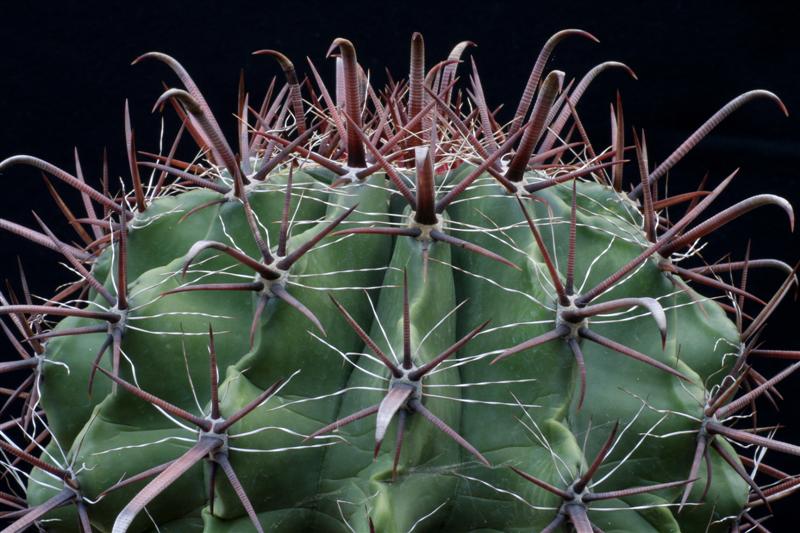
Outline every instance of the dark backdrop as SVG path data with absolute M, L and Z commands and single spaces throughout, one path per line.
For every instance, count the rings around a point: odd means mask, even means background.
M 129 65 L 133 57 L 150 50 L 166 51 L 181 60 L 200 86 L 227 133 L 232 135 L 239 68 L 244 68 L 248 87 L 259 99 L 270 76 L 281 73 L 272 58 L 250 56 L 250 51 L 268 47 L 284 51 L 305 74 L 304 56 L 310 56 L 330 81 L 332 67 L 323 57 L 332 39 L 341 35 L 355 42 L 361 63 L 372 72 L 376 85 L 383 85 L 385 66 L 402 77 L 407 71 L 409 37 L 413 31 L 423 32 L 429 65 L 445 57 L 454 43 L 468 38 L 480 45 L 469 53 L 477 60 L 490 107 L 506 101 L 505 120 L 512 112 L 540 46 L 554 32 L 571 26 L 588 30 L 601 39 L 600 45 L 573 37 L 560 45 L 550 64 L 578 77 L 597 62 L 611 59 L 625 62 L 637 72 L 640 81 L 632 81 L 620 71 L 605 72 L 587 92 L 579 108 L 595 145 L 608 143 L 608 106 L 618 88 L 622 93 L 627 124 L 646 128 L 652 162 L 662 159 L 714 111 L 737 94 L 759 87 L 777 92 L 793 114 L 787 119 L 769 101 L 755 101 L 726 121 L 671 173 L 671 190 L 694 189 L 707 170 L 716 182 L 738 166 L 743 170 L 718 204 L 724 206 L 756 193 L 778 193 L 800 207 L 800 186 L 796 176 L 800 161 L 800 74 L 796 65 L 800 47 L 792 14 L 778 2 L 631 2 L 625 5 L 602 2 L 459 2 L 414 4 L 406 2 L 259 2 L 225 6 L 202 2 L 142 3 L 83 2 L 4 8 L 0 28 L 0 159 L 18 153 L 37 155 L 72 171 L 72 146 L 79 147 L 88 181 L 98 185 L 102 148 L 107 145 L 113 176 L 127 176 L 123 139 L 123 100 L 130 97 L 140 150 L 157 149 L 159 117 L 148 113 L 163 80 L 178 83 L 162 64 Z M 753 237 L 753 257 L 776 257 L 792 263 L 800 259 L 800 240 L 789 232 L 785 218 L 773 207 L 753 212 L 716 235 L 706 255 L 713 260 L 728 252 L 741 259 L 748 235 Z M 58 216 L 36 171 L 16 167 L 1 176 L 0 217 L 31 225 L 33 207 L 66 238 L 71 235 Z M 55 255 L 2 232 L 0 236 L 1 277 L 17 280 L 14 256 L 23 257 L 35 293 L 47 294 L 66 276 Z M 800 349 L 797 333 L 797 305 L 790 295 L 762 337 L 770 346 Z M 800 420 L 791 407 L 800 404 L 800 374 L 784 382 L 780 437 L 800 443 Z M 768 297 L 780 282 L 776 274 L 753 274 L 752 290 Z M 800 515 L 795 502 L 776 505 L 775 531 Z M 791 472 L 800 472 L 800 459 L 770 454 L 773 463 Z M 765 373 L 771 376 L 780 365 L 758 362 Z M 168 124 L 174 132 L 175 119 L 169 114 Z M 773 408 L 763 405 L 763 417 Z

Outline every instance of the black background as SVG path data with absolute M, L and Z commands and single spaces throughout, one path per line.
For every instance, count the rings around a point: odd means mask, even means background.
M 401 78 L 407 74 L 409 40 L 413 30 L 424 33 L 428 65 L 445 57 L 456 41 L 473 40 L 480 46 L 470 51 L 477 62 L 490 107 L 506 102 L 504 121 L 510 118 L 541 44 L 555 31 L 573 26 L 595 33 L 601 44 L 572 37 L 558 46 L 550 65 L 578 77 L 594 64 L 606 60 L 624 61 L 636 71 L 640 81 L 632 81 L 618 69 L 600 75 L 578 107 L 595 146 L 605 146 L 609 137 L 608 104 L 620 89 L 627 123 L 647 130 L 651 161 L 662 160 L 715 110 L 738 94 L 757 87 L 777 92 L 791 111 L 787 120 L 770 101 L 756 101 L 729 118 L 671 173 L 670 191 L 693 190 L 707 170 L 715 183 L 738 166 L 741 174 L 717 202 L 724 207 L 755 193 L 778 193 L 800 207 L 800 75 L 797 58 L 800 48 L 793 16 L 783 2 L 559 2 L 490 3 L 268 2 L 218 3 L 189 2 L 133 3 L 41 3 L 29 6 L 2 7 L 0 30 L 0 158 L 20 153 L 40 156 L 72 172 L 72 146 L 78 146 L 87 179 L 98 188 L 102 148 L 108 146 L 112 175 L 128 177 L 123 134 L 123 101 L 130 97 L 139 149 L 156 151 L 161 117 L 148 112 L 160 92 L 160 80 L 178 85 L 165 66 L 152 62 L 132 67 L 129 62 L 144 51 L 157 50 L 175 55 L 193 75 L 227 133 L 233 138 L 238 69 L 244 68 L 248 89 L 260 100 L 270 77 L 281 73 L 274 59 L 249 55 L 259 48 L 275 48 L 292 58 L 301 74 L 309 74 L 303 58 L 310 56 L 329 82 L 333 67 L 323 56 L 334 37 L 344 36 L 355 42 L 360 63 L 371 72 L 374 86 L 384 84 L 384 66 Z M 776 257 L 792 264 L 800 258 L 800 238 L 789 233 L 787 221 L 777 209 L 768 207 L 750 214 L 715 234 L 704 255 L 712 261 L 729 252 L 742 259 L 748 236 L 752 238 L 753 257 Z M 36 209 L 63 238 L 71 238 L 35 170 L 19 167 L 0 174 L 0 217 L 33 226 L 32 209 Z M 66 276 L 55 255 L 7 234 L 0 234 L 0 276 L 17 281 L 15 255 L 23 258 L 34 292 L 47 295 Z M 762 337 L 770 347 L 799 349 L 796 301 L 791 294 Z M 800 419 L 793 407 L 800 404 L 799 374 L 784 382 L 780 438 L 800 443 Z M 780 282 L 778 274 L 754 272 L 750 289 L 768 298 Z M 800 515 L 795 500 L 775 505 L 777 517 L 769 523 L 777 531 Z M 769 454 L 772 463 L 791 472 L 800 472 L 800 459 Z M 766 360 L 758 365 L 769 376 L 782 366 Z M 176 118 L 167 114 L 168 131 L 175 132 Z M 765 404 L 760 411 L 766 418 L 774 410 Z M 77 195 L 64 192 L 78 210 Z

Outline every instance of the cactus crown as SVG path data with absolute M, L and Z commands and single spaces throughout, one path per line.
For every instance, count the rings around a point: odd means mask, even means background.
M 727 103 L 659 165 L 651 169 L 644 131 L 627 134 L 620 98 L 611 107 L 611 146 L 596 150 L 581 123 L 577 105 L 594 78 L 608 69 L 632 70 L 620 62 L 603 62 L 576 82 L 545 68 L 553 49 L 566 37 L 597 38 L 572 28 L 554 34 L 540 51 L 511 122 L 502 125 L 489 107 L 473 60 L 467 89 L 459 89 L 457 69 L 472 42 L 459 42 L 446 59 L 427 69 L 423 37 L 412 35 L 408 77 L 377 90 L 360 67 L 352 42 L 337 38 L 326 53 L 335 63 L 335 89 L 330 91 L 309 59 L 309 78 L 301 78 L 290 58 L 272 49 L 254 52 L 277 59 L 286 83 L 271 81 L 258 108 L 240 84 L 236 143 L 229 143 L 197 85 L 177 60 L 155 51 L 136 58 L 166 63 L 184 88 L 166 88 L 152 110 L 171 108 L 182 122 L 168 153 L 139 152 L 126 102 L 124 118 L 131 190 L 112 193 L 105 163 L 100 191 L 85 180 L 77 154 L 75 175 L 29 155 L 9 157 L 0 166 L 29 165 L 81 192 L 86 216 L 76 215 L 45 176 L 47 186 L 79 241 L 62 240 L 38 217 L 37 231 L 0 218 L 0 227 L 57 252 L 79 278 L 36 305 L 22 273 L 22 293 L 0 294 L 0 324 L 20 359 L 1 363 L 0 372 L 26 372 L 2 409 L 6 417 L 0 433 L 6 477 L 20 494 L 0 494 L 12 532 L 34 525 L 58 531 L 245 531 L 562 531 L 715 531 L 763 528 L 755 513 L 799 487 L 798 479 L 763 464 L 765 452 L 800 453 L 755 422 L 755 400 L 776 400 L 776 385 L 798 368 L 799 361 L 769 379 L 752 367 L 756 357 L 800 358 L 798 351 L 762 348 L 758 336 L 795 281 L 795 268 L 772 258 L 706 262 L 698 242 L 757 206 L 778 206 L 794 224 L 792 205 L 776 195 L 755 195 L 700 221 L 737 171 L 707 190 L 705 179 L 694 193 L 661 197 L 660 180 L 724 118 L 751 100 L 768 99 L 786 111 L 778 97 L 764 89 L 746 93 Z M 753 268 L 776 269 L 785 280 L 766 301 L 747 290 L 747 273 Z M 177 159 L 177 147 L 188 133 L 200 151 L 192 161 Z M 666 208 L 684 211 L 676 221 L 666 218 Z

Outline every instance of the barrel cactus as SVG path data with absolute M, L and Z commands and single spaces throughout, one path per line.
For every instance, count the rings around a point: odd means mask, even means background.
M 177 113 L 181 123 L 173 144 L 157 154 L 138 151 L 126 104 L 125 128 L 130 177 L 113 193 L 107 167 L 97 188 L 84 179 L 78 157 L 74 174 L 26 154 L 0 162 L 5 175 L 17 164 L 32 166 L 82 194 L 84 214 L 70 208 L 47 182 L 76 235 L 58 238 L 41 218 L 35 230 L 1 219 L 0 226 L 53 251 L 78 277 L 42 303 L 33 300 L 24 281 L 1 296 L 2 327 L 19 356 L 0 367 L 20 377 L 5 407 L 0 444 L 10 492 L 1 494 L 8 531 L 258 531 L 292 532 L 553 531 L 737 531 L 761 526 L 758 518 L 771 501 L 792 493 L 798 481 L 763 463 L 775 453 L 800 453 L 754 421 L 755 400 L 776 397 L 776 385 L 800 364 L 766 377 L 751 366 L 760 357 L 799 358 L 794 351 L 762 348 L 758 338 L 768 318 L 794 283 L 794 268 L 774 259 L 703 258 L 700 244 L 719 227 L 759 206 L 777 206 L 793 221 L 792 205 L 774 194 L 754 195 L 710 216 L 706 210 L 737 174 L 705 182 L 693 193 L 665 196 L 661 178 L 719 122 L 746 102 L 763 98 L 786 110 L 776 95 L 759 89 L 728 102 L 657 167 L 649 163 L 645 133 L 626 129 L 620 99 L 612 105 L 610 146 L 592 145 L 581 122 L 577 104 L 593 79 L 605 69 L 633 73 L 624 63 L 603 62 L 574 84 L 561 71 L 544 72 L 551 52 L 565 38 L 597 39 L 582 30 L 565 30 L 550 37 L 537 58 L 512 119 L 502 124 L 488 107 L 474 61 L 466 90 L 459 89 L 458 68 L 471 43 L 458 43 L 448 58 L 426 69 L 423 36 L 412 35 L 409 77 L 376 90 L 359 65 L 352 42 L 337 38 L 329 50 L 336 88 L 329 91 L 313 62 L 302 80 L 290 59 L 273 50 L 255 52 L 276 59 L 286 78 L 269 86 L 259 106 L 240 85 L 236 142 L 228 142 L 200 90 L 177 59 L 149 52 L 133 63 L 161 62 L 175 72 L 182 88 L 167 88 L 153 109 Z M 745 284 L 752 268 L 774 268 L 783 281 L 772 297 L 753 295 Z M 188 135 L 199 147 L 195 159 L 177 158 L 178 145 Z M 666 208 L 683 216 L 668 221 Z

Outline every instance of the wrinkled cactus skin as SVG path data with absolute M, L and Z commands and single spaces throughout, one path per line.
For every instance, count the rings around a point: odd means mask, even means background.
M 517 531 L 543 529 L 556 512 L 536 510 L 485 485 L 513 492 L 538 507 L 557 507 L 556 499 L 498 465 L 513 465 L 551 483 L 561 483 L 551 452 L 557 454 L 561 474 L 572 475 L 598 450 L 615 420 L 630 426 L 607 463 L 612 465 L 637 448 L 603 485 L 604 490 L 685 479 L 694 444 L 693 436 L 637 441 L 658 422 L 659 434 L 688 429 L 687 420 L 643 409 L 641 397 L 660 408 L 700 416 L 701 384 L 720 368 L 739 342 L 736 327 L 713 301 L 693 305 L 650 260 L 612 294 L 616 296 L 654 297 L 668 310 L 669 334 L 665 348 L 646 313 L 626 313 L 625 319 L 591 327 L 692 376 L 691 384 L 607 349 L 584 342 L 588 384 L 584 407 L 575 409 L 577 367 L 565 343 L 551 343 L 490 366 L 486 357 L 545 331 L 554 322 L 554 292 L 547 282 L 542 257 L 515 201 L 487 176 L 447 212 L 451 226 L 475 228 L 475 242 L 519 264 L 520 271 L 443 243 L 432 244 L 427 272 L 423 273 L 422 245 L 417 240 L 374 235 L 331 237 L 291 269 L 292 290 L 324 324 L 328 335 L 310 334 L 311 326 L 297 311 L 280 302 L 268 304 L 252 348 L 247 343 L 254 296 L 248 293 L 191 292 L 160 296 L 181 283 L 229 281 L 231 274 L 249 274 L 232 259 L 212 253 L 183 279 L 179 276 L 183 255 L 197 241 L 214 238 L 257 254 L 238 201 L 205 209 L 178 224 L 178 218 L 215 194 L 195 191 L 159 200 L 133 221 L 129 239 L 131 309 L 123 345 L 122 378 L 190 412 L 208 408 L 207 327 L 210 322 L 216 333 L 223 416 L 238 409 L 277 379 L 299 371 L 277 395 L 233 427 L 231 434 L 255 432 L 232 442 L 231 459 L 266 531 L 346 531 L 345 521 L 358 531 L 368 531 L 366 508 L 378 531 L 406 532 L 419 520 L 419 531 Z M 48 365 L 41 388 L 48 419 L 62 447 L 78 450 L 81 489 L 95 496 L 120 479 L 178 457 L 195 438 L 146 403 L 98 378 L 91 397 L 85 395 L 91 363 L 104 338 L 103 334 L 54 338 L 47 343 L 46 358 L 69 366 Z M 311 445 L 302 439 L 323 425 L 380 400 L 388 370 L 363 355 L 344 359 L 339 353 L 364 353 L 363 345 L 325 295 L 330 291 L 386 351 L 402 352 L 402 270 L 408 273 L 412 340 L 416 361 L 427 362 L 488 317 L 490 326 L 453 359 L 472 361 L 435 374 L 425 381 L 425 405 L 486 455 L 494 468 L 486 468 L 416 414 L 410 417 L 397 480 L 391 481 L 392 445 L 385 444 L 376 460 L 372 459 L 374 420 L 368 418 L 340 429 L 336 436 Z M 612 189 L 590 182 L 578 182 L 577 280 L 590 287 L 645 249 L 639 213 Z M 146 509 L 162 530 L 250 531 L 251 526 L 230 487 L 220 479 L 213 516 L 208 512 L 203 465 L 196 465 Z M 311 174 L 294 176 L 293 206 L 300 221 L 328 220 L 347 206 L 359 205 L 345 224 L 378 223 L 404 214 L 390 211 L 384 175 L 331 191 Z M 675 513 L 666 508 L 589 514 L 604 531 L 692 531 L 708 520 L 708 508 Z M 571 185 L 548 188 L 533 212 L 555 258 L 567 257 Z M 736 513 L 744 504 L 748 487 L 717 460 L 709 496 L 719 517 Z M 283 202 L 285 176 L 274 174 L 267 185 L 249 192 L 252 207 L 276 241 L 275 221 Z M 92 524 L 109 531 L 119 510 L 144 484 L 140 483 L 113 493 L 91 508 Z M 676 501 L 680 488 L 611 502 L 607 505 L 622 508 Z M 52 497 L 53 491 L 31 482 L 28 496 L 33 505 Z M 315 223 L 296 227 L 290 246 L 316 232 Z M 109 248 L 95 267 L 98 272 L 115 261 Z M 132 530 L 147 531 L 153 524 L 142 514 Z M 57 327 L 73 327 L 97 322 L 69 318 Z M 506 244 L 493 237 L 493 227 L 507 227 Z M 468 170 L 456 168 L 446 177 L 455 181 Z M 391 427 L 385 443 L 395 442 Z M 65 531 L 76 521 L 64 518 Z
M 626 142 L 619 135 L 598 159 L 587 145 L 531 161 L 537 141 L 555 124 L 564 74 L 554 70 L 541 82 L 529 121 L 486 141 L 489 116 L 470 115 L 468 132 L 459 129 L 464 105 L 431 115 L 436 102 L 422 92 L 421 35 L 413 35 L 408 117 L 375 113 L 367 127 L 353 116 L 352 95 L 365 98 L 350 42 L 339 39 L 337 111 L 315 124 L 285 119 L 283 145 L 240 132 L 243 157 L 234 156 L 194 83 L 171 57 L 149 53 L 172 67 L 188 91 L 169 89 L 158 102 L 173 98 L 208 160 L 168 170 L 184 180 L 142 200 L 131 130 L 126 131 L 135 193 L 107 197 L 107 245 L 82 260 L 99 283 L 86 289 L 82 309 L 104 312 L 114 320 L 72 315 L 55 321 L 40 346 L 37 384 L 50 438 L 40 459 L 69 474 L 62 479 L 34 461 L 25 497 L 31 510 L 65 498 L 37 522 L 46 531 L 95 531 L 228 532 L 262 531 L 348 533 L 579 531 L 684 533 L 739 531 L 737 523 L 761 497 L 743 475 L 735 437 L 719 432 L 715 411 L 738 398 L 749 368 L 744 365 L 763 314 L 747 329 L 736 316 L 738 294 L 713 297 L 689 271 L 675 270 L 680 251 L 693 243 L 677 240 L 732 178 L 694 198 L 683 220 L 658 220 L 650 198 L 626 194 L 615 177 Z M 277 57 L 287 75 L 284 110 L 304 111 L 291 61 L 273 51 L 261 51 Z M 794 219 L 788 201 L 763 194 L 744 207 L 731 207 L 731 219 L 761 205 L 779 205 Z M 374 146 L 404 128 L 416 135 L 382 154 Z M 348 161 L 323 165 L 307 154 L 333 138 L 328 161 Z M 445 94 L 454 59 L 429 84 Z M 634 138 L 643 180 L 649 179 L 646 146 Z M 747 99 L 775 95 L 755 90 L 732 103 L 716 123 Z M 2 301 L 0 316 L 36 314 Z M 567 29 L 552 38 L 537 75 L 559 38 L 587 32 Z M 555 330 L 562 333 L 524 349 L 515 347 Z M 210 284 L 239 284 L 237 290 L 192 290 Z M 619 300 L 628 303 L 589 314 L 590 307 Z M 800 448 L 780 442 L 781 450 L 800 456 Z M 602 163 L 568 180 L 558 177 Z M 0 171 L 22 160 L 11 158 L 0 164 Z M 435 144 L 462 151 L 451 157 Z M 753 398 L 767 390 L 755 380 Z M 277 159 L 266 176 L 252 178 Z M 65 334 L 91 326 L 92 333 Z M 3 441 L 4 452 L 21 453 Z

